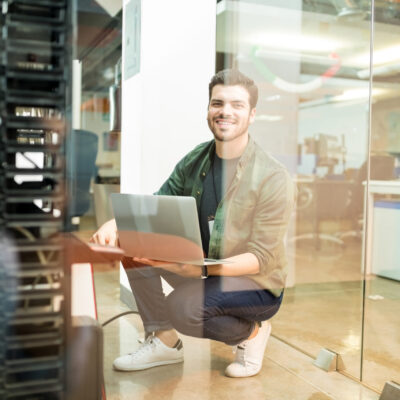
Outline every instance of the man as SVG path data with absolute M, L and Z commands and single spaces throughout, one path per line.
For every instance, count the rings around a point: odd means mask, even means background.
M 114 368 L 120 370 L 136 370 L 183 361 L 183 347 L 176 330 L 187 335 L 211 339 L 237 346 L 236 359 L 225 369 L 226 376 L 243 377 L 255 375 L 260 371 L 264 353 L 271 330 L 269 320 L 278 310 L 282 301 L 285 276 L 284 238 L 295 197 L 294 186 L 285 168 L 270 156 L 263 152 L 250 137 L 248 129 L 255 119 L 258 90 L 253 81 L 238 71 L 225 69 L 214 76 L 209 85 L 208 125 L 214 136 L 214 140 L 199 145 L 182 159 L 157 194 L 193 196 L 197 203 L 203 246 L 206 256 L 230 262 L 206 267 L 172 264 L 153 260 L 133 258 L 123 262 L 144 324 L 146 339 L 139 349 L 114 361 Z M 102 244 L 117 244 L 116 222 L 109 221 L 93 236 L 93 240 Z M 166 297 L 162 291 L 161 276 L 175 289 Z

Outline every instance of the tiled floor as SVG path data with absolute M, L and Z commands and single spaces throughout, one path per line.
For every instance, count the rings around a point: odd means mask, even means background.
M 364 286 L 364 277 L 361 270 L 361 240 L 347 239 L 345 247 L 341 249 L 336 246 L 329 246 L 325 242 L 319 252 L 312 247 L 300 246 L 296 249 L 294 261 L 296 273 L 295 286 L 286 290 L 283 304 L 275 320 L 275 332 L 276 336 L 315 357 L 322 348 L 327 348 L 341 355 L 345 372 L 354 377 L 360 379 L 361 347 L 364 346 L 362 380 L 378 391 L 382 390 L 385 382 L 391 380 L 400 381 L 400 282 L 371 275 L 367 279 Z M 361 342 L 364 334 L 364 343 Z
M 224 367 L 232 356 L 229 349 L 218 343 L 185 338 L 186 360 L 184 367 L 166 367 L 138 373 L 122 374 L 111 370 L 112 359 L 120 354 L 131 351 L 137 344 L 136 338 L 142 334 L 139 316 L 129 316 L 113 322 L 105 328 L 105 372 L 109 398 L 132 398 L 129 392 L 135 393 L 135 398 L 157 397 L 164 398 L 163 389 L 171 391 L 170 398 L 213 398 L 222 388 L 233 398 L 240 398 L 244 396 L 240 388 L 248 388 L 251 383 L 252 390 L 263 390 L 264 398 L 285 399 L 325 399 L 330 398 L 347 399 L 378 398 L 375 393 L 369 391 L 340 374 L 325 373 L 316 369 L 311 363 L 322 347 L 340 353 L 344 373 L 360 379 L 362 329 L 364 328 L 363 381 L 378 392 L 383 389 L 384 382 L 389 380 L 400 381 L 400 282 L 369 276 L 364 288 L 361 267 L 361 239 L 349 237 L 343 249 L 323 242 L 320 250 L 316 251 L 312 243 L 299 243 L 296 248 L 288 252 L 295 271 L 295 286 L 286 290 L 283 306 L 273 321 L 273 334 L 267 350 L 263 371 L 259 376 L 251 379 L 234 381 L 223 376 Z M 96 266 L 96 284 L 100 317 L 102 321 L 128 308 L 119 301 L 119 284 L 118 269 L 111 271 L 108 267 Z M 344 382 L 345 392 L 338 392 L 337 379 Z M 199 387 L 195 388 L 189 383 L 194 380 L 200 380 Z M 90 231 L 80 233 L 84 237 L 90 237 Z M 135 384 L 139 376 L 141 385 Z M 85 229 L 92 229 L 90 224 Z
M 337 372 L 326 372 L 314 366 L 311 358 L 294 349 L 275 337 L 271 337 L 267 348 L 261 373 L 255 377 L 243 379 L 234 379 L 225 377 L 223 372 L 233 355 L 230 347 L 213 341 L 184 337 L 185 364 L 160 367 L 138 372 L 122 372 L 112 371 L 112 360 L 121 354 L 130 352 L 138 346 L 137 339 L 143 335 L 139 315 L 128 315 L 112 322 L 104 328 L 104 341 L 105 361 L 104 368 L 107 399 L 146 399 L 150 400 L 165 399 L 189 400 L 194 399 L 243 399 L 247 397 L 276 400 L 326 400 L 330 399 L 347 400 L 377 400 L 379 395 Z M 101 323 L 114 315 L 127 310 L 126 306 L 119 301 L 119 274 L 118 269 L 111 270 L 104 266 L 95 266 L 95 280 L 99 319 Z

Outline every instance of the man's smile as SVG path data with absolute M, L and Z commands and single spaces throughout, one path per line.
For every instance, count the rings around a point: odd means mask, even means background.
M 220 126 L 225 127 L 233 125 L 235 122 L 231 120 L 228 120 L 219 118 L 217 119 L 216 120 L 216 124 Z

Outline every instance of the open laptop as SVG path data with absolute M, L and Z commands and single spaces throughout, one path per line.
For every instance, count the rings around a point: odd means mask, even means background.
M 128 256 L 146 258 L 165 261 L 198 265 L 212 265 L 226 263 L 226 260 L 220 260 L 204 259 L 196 202 L 193 197 L 123 194 L 112 193 L 111 198 L 112 207 L 117 226 L 120 246 Z

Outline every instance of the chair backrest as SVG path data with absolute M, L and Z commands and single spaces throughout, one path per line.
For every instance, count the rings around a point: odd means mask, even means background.
M 98 136 L 92 132 L 78 129 L 72 131 L 74 136 L 67 146 L 67 153 L 70 161 L 67 165 L 67 172 L 68 186 L 70 189 L 68 196 L 69 216 L 80 216 L 87 212 L 90 206 L 90 187 L 91 179 L 95 176 L 96 172 L 95 162 L 97 157 L 98 147 Z
M 389 180 L 394 179 L 395 173 L 395 158 L 389 155 L 372 155 L 370 159 L 370 180 Z M 366 160 L 359 169 L 355 178 L 355 186 L 353 192 L 351 205 L 350 207 L 354 215 L 359 215 L 363 212 L 364 202 L 364 194 L 365 188 L 363 184 L 368 178 L 368 173 L 367 169 L 368 165 Z
M 354 187 L 354 183 L 352 181 L 342 180 L 336 180 L 320 179 L 315 182 L 315 203 L 317 218 L 330 218 L 334 219 L 339 218 L 346 218 L 349 214 L 349 206 L 351 202 L 352 195 L 352 191 Z

